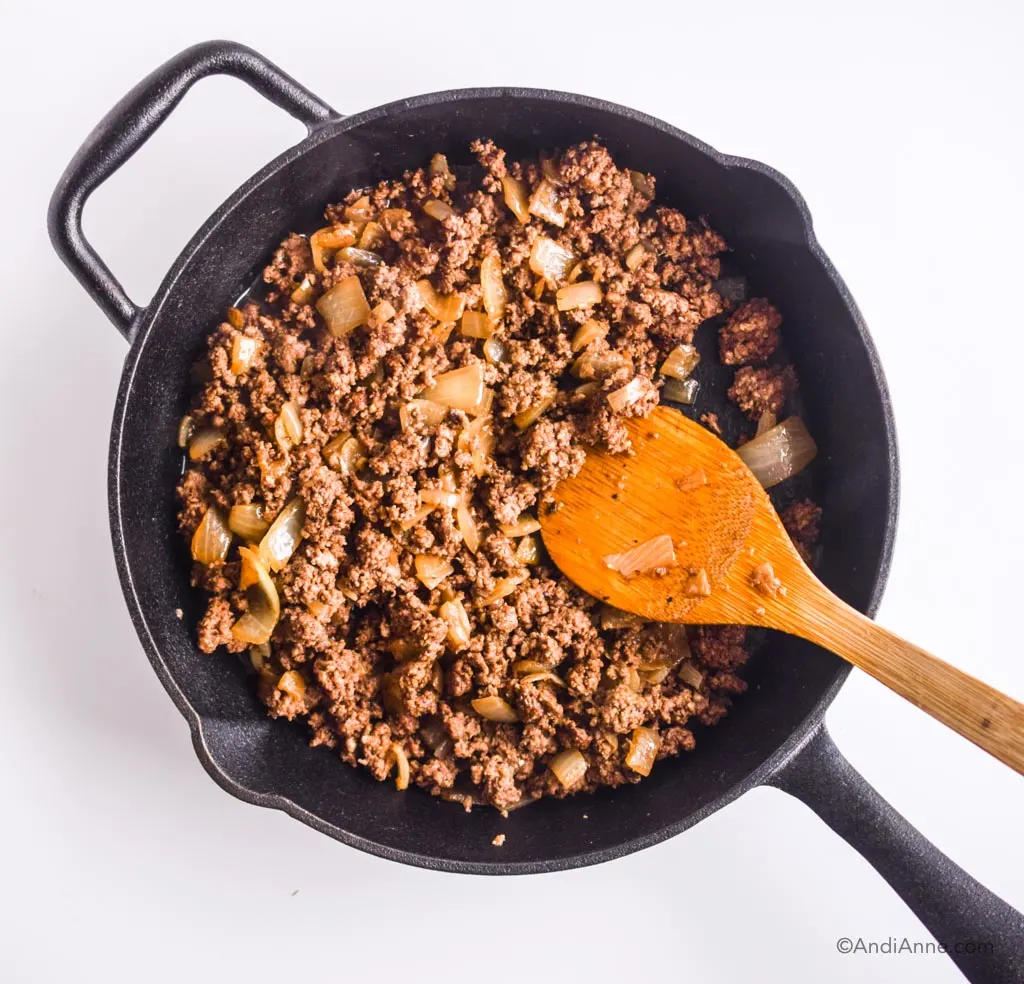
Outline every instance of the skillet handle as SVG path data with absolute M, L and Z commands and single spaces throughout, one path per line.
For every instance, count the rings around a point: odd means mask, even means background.
M 305 124 L 310 132 L 319 124 L 339 116 L 333 109 L 251 48 L 229 41 L 209 41 L 188 48 L 152 72 L 121 99 L 88 136 L 62 176 L 51 198 L 48 215 L 49 236 L 58 255 L 125 337 L 131 342 L 133 324 L 142 311 L 128 296 L 123 287 L 84 237 L 80 219 L 89 195 L 131 157 L 161 125 L 195 82 L 210 75 L 225 74 L 242 80 L 266 98 Z
M 867 860 L 911 908 L 972 984 L 1003 984 L 1024 979 L 1024 917 L 943 854 L 898 813 L 873 788 L 840 753 L 823 724 L 769 782 L 801 800 Z

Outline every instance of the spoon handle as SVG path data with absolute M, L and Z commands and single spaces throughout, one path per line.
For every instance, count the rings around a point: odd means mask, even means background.
M 819 601 L 790 609 L 784 628 L 839 655 L 1024 776 L 1024 705 L 981 681 L 884 629 L 821 587 L 824 597 Z

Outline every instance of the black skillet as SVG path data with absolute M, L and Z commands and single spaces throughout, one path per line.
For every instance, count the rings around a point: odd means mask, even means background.
M 679 833 L 757 785 L 773 785 L 801 798 L 878 870 L 941 943 L 978 942 L 951 956 L 971 980 L 1007 983 L 1024 975 L 1024 919 L 930 844 L 885 802 L 843 758 L 827 734 L 822 717 L 851 668 L 836 657 L 790 636 L 770 635 L 752 665 L 752 689 L 725 722 L 700 736 L 697 752 L 661 767 L 641 784 L 584 798 L 540 802 L 505 819 L 484 808 L 466 816 L 453 805 L 416 792 L 400 795 L 323 751 L 309 750 L 302 730 L 266 719 L 237 661 L 199 655 L 193 637 L 199 599 L 188 585 L 186 551 L 175 526 L 174 489 L 182 464 L 174 438 L 189 390 L 189 365 L 226 307 L 249 287 L 284 232 L 313 228 L 322 206 L 350 190 L 421 165 L 439 150 L 461 161 L 472 138 L 489 136 L 516 157 L 600 134 L 620 164 L 656 174 L 659 200 L 707 217 L 732 245 L 733 258 L 756 294 L 768 294 L 786 315 L 786 334 L 800 374 L 806 416 L 823 452 L 815 481 L 825 517 L 818 571 L 831 589 L 863 612 L 876 611 L 887 575 L 897 515 L 898 479 L 896 440 L 885 380 L 866 327 L 846 287 L 816 242 L 806 204 L 787 179 L 760 163 L 726 156 L 673 127 L 635 111 L 580 95 L 510 88 L 451 91 L 416 97 L 344 118 L 252 50 L 226 41 L 192 46 L 144 79 L 97 126 L 67 169 L 52 199 L 48 226 L 56 251 L 130 343 L 115 410 L 109 460 L 109 510 L 117 566 L 133 622 L 158 676 L 190 726 L 197 755 L 214 780 L 239 799 L 284 811 L 340 841 L 389 859 L 447 871 L 483 874 L 535 873 L 592 864 L 636 851 Z M 90 193 L 145 143 L 196 80 L 214 74 L 237 76 L 306 125 L 308 136 L 253 177 L 209 219 L 181 254 L 148 307 L 137 307 L 81 234 L 81 212 Z M 506 830 L 509 838 L 499 853 L 490 840 Z M 701 405 L 725 413 L 725 400 Z

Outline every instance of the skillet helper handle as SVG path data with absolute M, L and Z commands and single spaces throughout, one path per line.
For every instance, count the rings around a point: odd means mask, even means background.
M 136 85 L 94 128 L 64 172 L 51 199 L 48 215 L 49 236 L 58 255 L 125 337 L 131 341 L 134 324 L 144 309 L 136 305 L 84 236 L 81 223 L 82 210 L 91 193 L 129 159 L 161 125 L 195 82 L 208 76 L 221 74 L 236 77 L 307 126 L 309 133 L 319 124 L 339 116 L 334 110 L 254 50 L 230 41 L 209 41 L 190 47 L 165 63 Z
M 801 800 L 867 860 L 911 908 L 972 984 L 1006 984 L 1024 980 L 1024 915 L 983 886 L 941 852 L 884 800 L 841 754 L 823 724 L 770 782 Z M 855 938 L 846 941 L 851 947 L 857 943 Z

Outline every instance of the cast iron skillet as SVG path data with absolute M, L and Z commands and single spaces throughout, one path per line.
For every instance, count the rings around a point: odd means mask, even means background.
M 726 156 L 656 118 L 580 95 L 510 88 L 450 91 L 408 99 L 344 118 L 258 54 L 234 43 L 212 42 L 190 48 L 154 72 L 127 95 L 93 131 L 59 182 L 49 212 L 50 235 L 57 252 L 130 343 L 114 414 L 109 463 L 110 520 L 117 565 L 132 618 L 156 673 L 191 727 L 196 752 L 215 782 L 244 801 L 280 809 L 342 842 L 389 859 L 454 872 L 497 875 L 542 872 L 598 863 L 651 845 L 679 833 L 760 783 L 773 785 L 801 798 L 877 868 L 941 942 L 977 941 L 993 950 L 952 954 L 973 981 L 1009 981 L 1020 972 L 1024 919 L 931 845 L 890 807 L 843 759 L 824 729 L 823 714 L 850 670 L 841 660 L 793 637 L 771 636 L 754 666 L 752 691 L 725 722 L 702 736 L 696 752 L 661 768 L 639 786 L 531 806 L 502 821 L 491 809 L 464 815 L 450 804 L 415 792 L 402 795 L 321 751 L 309 751 L 302 730 L 266 719 L 236 661 L 199 655 L 192 636 L 199 602 L 188 584 L 185 549 L 175 526 L 174 488 L 182 466 L 174 438 L 189 388 L 188 367 L 225 308 L 251 284 L 284 232 L 312 228 L 323 204 L 349 190 L 421 165 L 439 150 L 461 160 L 471 139 L 489 135 L 514 156 L 601 135 L 620 164 L 656 173 L 660 198 L 691 214 L 704 214 L 726 237 L 754 293 L 768 293 L 783 311 L 812 429 L 823 451 L 817 494 L 825 509 L 820 575 L 833 590 L 863 612 L 875 612 L 888 570 L 897 512 L 897 454 L 890 404 L 876 352 L 850 294 L 813 237 L 807 206 L 787 179 L 762 164 Z M 85 200 L 152 135 L 194 82 L 213 73 L 239 77 L 308 127 L 308 137 L 254 176 L 210 218 L 181 254 L 148 307 L 137 307 L 83 237 L 80 221 Z M 499 853 L 490 844 L 500 830 L 510 835 Z

